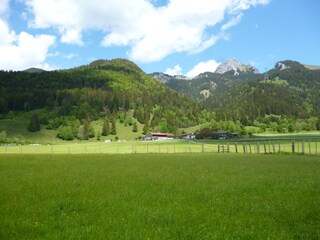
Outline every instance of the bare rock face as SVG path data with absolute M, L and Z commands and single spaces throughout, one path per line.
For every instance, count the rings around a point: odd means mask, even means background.
M 276 65 L 276 68 L 280 70 L 281 71 L 286 69 L 290 67 L 287 67 L 284 63 L 280 62 L 279 61 Z
M 241 63 L 240 61 L 233 59 L 231 59 L 219 65 L 215 72 L 216 73 L 223 74 L 230 71 L 234 71 L 234 74 L 235 76 L 240 74 L 240 72 L 244 72 L 246 73 L 250 72 L 258 75 L 259 71 L 251 65 L 249 64 L 246 65 Z
M 223 74 L 232 70 L 234 70 L 236 73 L 238 68 L 239 69 L 242 65 L 242 63 L 240 61 L 232 59 L 233 60 L 229 60 L 225 62 L 224 62 L 218 66 L 215 72 L 216 73 Z

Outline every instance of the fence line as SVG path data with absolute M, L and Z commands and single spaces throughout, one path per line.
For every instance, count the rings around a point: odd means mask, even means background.
M 0 154 L 129 154 L 144 153 L 148 154 L 157 153 L 164 153 L 168 154 L 175 153 L 217 153 L 226 154 L 230 153 L 239 154 L 271 154 L 286 153 L 299 154 L 318 155 L 318 140 L 292 140 L 291 142 L 287 141 L 276 141 L 272 142 L 268 141 L 258 142 L 260 141 L 236 142 L 195 142 L 197 141 L 181 142 L 158 141 L 150 142 L 132 142 L 110 143 L 86 143 L 63 145 L 0 145 Z

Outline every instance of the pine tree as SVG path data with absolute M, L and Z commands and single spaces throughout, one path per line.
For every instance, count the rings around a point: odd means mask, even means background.
M 84 140 L 88 140 L 89 138 L 89 129 L 90 123 L 88 119 L 85 119 L 83 123 L 83 138 Z
M 28 131 L 32 132 L 36 132 L 41 130 L 40 121 L 39 116 L 37 114 L 33 114 L 31 118 L 27 128 L 28 130 Z
M 134 132 L 138 132 L 138 127 L 136 122 L 134 122 L 132 131 Z
M 109 121 L 106 119 L 103 124 L 102 131 L 102 136 L 108 136 L 110 133 L 110 128 Z
M 143 128 L 143 134 L 147 134 L 149 130 L 149 124 L 150 123 L 146 122 Z
M 115 118 L 112 118 L 111 130 L 111 134 L 114 135 L 118 134 L 117 133 L 116 126 L 116 122 Z

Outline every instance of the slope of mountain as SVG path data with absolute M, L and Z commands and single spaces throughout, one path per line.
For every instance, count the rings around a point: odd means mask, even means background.
M 320 102 L 319 98 L 320 90 L 320 71 L 307 69 L 300 63 L 292 61 L 282 61 L 275 64 L 275 67 L 254 81 L 250 81 L 238 82 L 231 85 L 222 92 L 212 95 L 204 101 L 205 106 L 216 111 L 221 118 L 222 116 L 252 122 L 253 120 L 266 114 L 284 115 L 288 117 L 297 118 L 309 118 L 315 116 L 320 118 Z
M 182 75 L 175 75 L 173 76 L 163 73 L 156 72 L 154 73 L 149 74 L 149 76 L 163 83 L 166 83 L 170 81 L 177 80 L 192 80 L 186 76 Z
M 24 71 L 24 72 L 35 73 L 40 73 L 45 71 L 45 70 L 37 68 L 29 68 L 25 70 Z
M 209 72 L 202 73 L 190 81 L 180 80 L 173 77 L 169 78 L 166 84 L 175 90 L 182 93 L 196 101 L 203 103 L 205 107 L 215 111 L 219 119 L 223 119 L 227 118 L 235 120 L 241 119 L 246 124 L 252 124 L 253 120 L 259 117 L 270 114 L 283 115 L 292 118 L 301 118 L 320 117 L 320 68 L 307 66 L 295 61 L 281 61 L 275 64 L 274 68 L 263 74 L 259 74 L 252 66 L 243 64 L 236 60 L 230 60 L 221 64 L 217 69 L 215 73 Z
M 172 76 L 167 74 L 161 73 L 153 73 L 149 75 L 155 79 L 166 84 L 173 89 L 184 94 L 194 100 L 200 102 L 210 97 L 211 95 L 216 94 L 222 91 L 235 82 L 246 81 L 252 81 L 261 78 L 261 76 L 258 71 L 258 70 L 249 64 L 243 64 L 237 60 L 229 60 L 219 65 L 215 72 L 208 72 L 202 73 L 192 79 L 188 79 L 187 77 L 183 76 Z
M 0 113 L 7 113 L 10 111 L 27 111 L 35 109 L 44 108 L 50 109 L 49 119 L 43 120 L 44 122 L 56 117 L 63 116 L 73 116 L 80 120 L 87 118 L 94 119 L 107 115 L 111 117 L 117 115 L 130 109 L 134 110 L 135 116 L 141 123 L 149 125 L 152 129 L 160 125 L 169 131 L 173 132 L 179 127 L 196 125 L 201 110 L 200 106 L 189 99 L 150 77 L 146 74 L 134 63 L 123 59 L 116 59 L 111 61 L 103 60 L 95 61 L 88 65 L 66 70 L 37 72 L 12 72 L 0 71 Z

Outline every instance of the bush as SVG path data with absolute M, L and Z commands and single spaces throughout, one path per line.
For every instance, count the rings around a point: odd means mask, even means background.
M 64 140 L 68 140 L 69 141 L 74 140 L 75 136 L 74 135 L 73 130 L 71 126 L 60 126 L 58 129 L 57 137 Z

